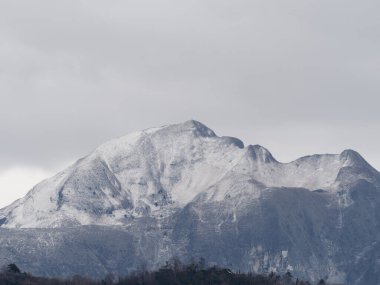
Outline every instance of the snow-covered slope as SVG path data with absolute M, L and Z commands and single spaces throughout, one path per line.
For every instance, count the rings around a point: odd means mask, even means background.
M 26 196 L 0 211 L 4 228 L 22 227 L 26 228 L 97 224 L 98 225 L 126 225 L 135 217 L 152 216 L 162 219 L 189 203 L 199 194 L 218 186 L 218 195 L 214 195 L 215 199 L 222 199 L 232 191 L 259 196 L 263 188 L 270 187 L 300 187 L 312 190 L 322 189 L 331 192 L 339 191 L 341 185 L 350 183 L 361 178 L 371 181 L 378 179 L 379 175 L 357 152 L 347 150 L 338 155 L 316 155 L 304 157 L 290 163 L 281 163 L 275 160 L 268 150 L 258 145 L 245 145 L 236 138 L 216 136 L 214 132 L 199 122 L 191 120 L 185 123 L 144 130 L 107 142 L 65 170 L 35 186 Z M 259 187 L 247 187 L 253 179 Z

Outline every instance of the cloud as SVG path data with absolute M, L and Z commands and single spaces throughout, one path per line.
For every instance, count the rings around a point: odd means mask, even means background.
M 19 168 L 12 168 L 0 173 L 0 189 L 1 195 L 0 204 L 0 208 L 7 206 L 10 203 L 26 194 L 36 184 L 46 178 L 53 174 L 49 173 L 41 169 L 35 168 L 17 167 Z

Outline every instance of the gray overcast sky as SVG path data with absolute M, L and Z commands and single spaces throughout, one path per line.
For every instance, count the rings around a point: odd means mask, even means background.
M 139 129 L 184 121 L 193 118 L 205 123 L 218 134 L 240 137 L 246 144 L 261 144 L 269 149 L 278 160 L 285 162 L 306 154 L 321 153 L 338 153 L 347 147 L 359 151 L 371 164 L 380 170 L 380 111 L 380 2 L 376 0 L 288 0 L 249 0 L 127 1 L 69 1 L 29 1 L 5 0 L 0 2 L 0 191 L 3 204 L 24 193 L 34 182 L 57 171 L 103 142 Z M 16 185 L 15 181 L 26 181 Z

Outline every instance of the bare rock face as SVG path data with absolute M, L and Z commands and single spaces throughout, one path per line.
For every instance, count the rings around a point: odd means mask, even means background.
M 202 256 L 209 263 L 247 271 L 284 273 L 290 270 L 294 275 L 313 280 L 326 279 L 330 282 L 350 284 L 380 284 L 380 273 L 377 264 L 380 253 L 380 175 L 356 151 L 346 150 L 337 155 L 330 154 L 306 156 L 289 163 L 279 163 L 264 146 L 245 145 L 239 139 L 218 136 L 209 128 L 197 121 L 188 122 L 140 131 L 106 143 L 55 176 L 38 184 L 23 198 L 0 210 L 0 263 L 15 262 L 25 270 L 38 274 L 53 276 L 88 275 L 101 277 L 108 273 L 123 275 L 142 268 L 154 269 L 175 255 L 184 261 Z

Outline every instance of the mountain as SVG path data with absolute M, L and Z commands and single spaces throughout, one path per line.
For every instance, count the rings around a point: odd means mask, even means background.
M 110 272 L 116 275 L 124 275 L 139 268 L 156 268 L 175 255 L 183 260 L 202 257 L 209 263 L 246 271 L 265 272 L 273 271 L 280 272 L 292 271 L 294 275 L 313 280 L 324 278 L 331 282 L 341 282 L 347 284 L 380 284 L 380 271 L 376 265 L 380 259 L 380 173 L 372 167 L 354 150 L 346 150 L 341 153 L 306 156 L 289 163 L 278 162 L 267 149 L 258 145 L 245 145 L 237 138 L 218 136 L 202 123 L 192 120 L 184 123 L 143 130 L 106 143 L 55 176 L 38 184 L 23 198 L 0 210 L 0 262 L 14 261 L 34 273 L 50 276 L 66 276 L 76 274 L 89 274 L 100 277 Z

